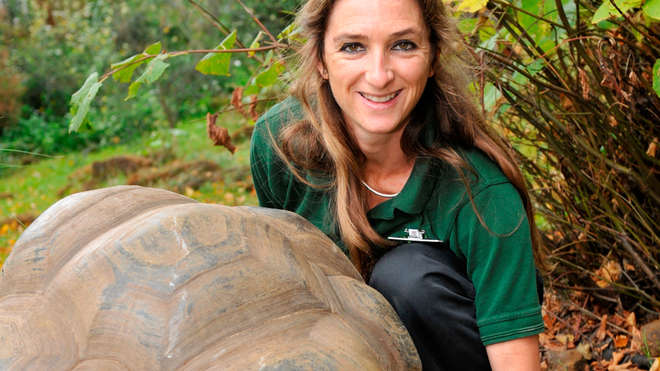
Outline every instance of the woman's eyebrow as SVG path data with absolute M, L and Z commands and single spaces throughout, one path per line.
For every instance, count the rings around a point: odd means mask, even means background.
M 332 41 L 335 43 L 339 43 L 346 40 L 363 40 L 368 38 L 366 35 L 358 33 L 341 33 L 333 38 Z M 413 35 L 422 33 L 420 29 L 415 27 L 410 27 L 392 33 L 388 36 L 391 38 L 396 38 L 411 34 Z
M 338 43 L 343 41 L 346 40 L 362 40 L 367 38 L 366 36 L 362 34 L 352 33 L 341 33 L 333 38 L 332 40 L 334 43 Z
M 414 27 L 411 27 L 398 31 L 395 32 L 390 35 L 393 38 L 395 38 L 403 36 L 410 34 L 420 34 L 421 32 L 418 28 Z

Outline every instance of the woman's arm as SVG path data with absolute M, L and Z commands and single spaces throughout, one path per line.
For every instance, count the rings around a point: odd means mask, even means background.
M 493 344 L 486 346 L 487 355 L 493 371 L 515 371 L 519 370 L 526 371 L 533 371 L 540 370 L 540 365 L 539 344 L 537 335 L 533 335 L 525 337 Z

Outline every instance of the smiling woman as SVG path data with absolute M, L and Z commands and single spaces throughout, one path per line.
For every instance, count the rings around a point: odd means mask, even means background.
M 520 171 L 501 139 L 487 126 L 466 90 L 465 71 L 459 66 L 453 22 L 446 16 L 441 0 L 307 0 L 296 19 L 307 41 L 301 46 L 299 72 L 291 87 L 292 97 L 270 109 L 257 123 L 251 145 L 251 168 L 260 206 L 294 211 L 311 221 L 343 249 L 369 282 L 390 301 L 413 338 L 425 370 L 533 370 L 539 368 L 537 333 L 544 331 L 539 302 L 543 286 L 536 284 L 535 258 L 540 261 L 537 234 L 530 200 Z

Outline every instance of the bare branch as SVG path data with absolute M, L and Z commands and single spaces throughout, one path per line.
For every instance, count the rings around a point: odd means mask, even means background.
M 193 0 L 188 0 L 188 2 L 198 9 L 213 25 L 226 35 L 231 33 L 230 29 L 223 24 L 219 19 Z M 246 47 L 241 41 L 237 39 L 237 44 L 242 48 Z
M 277 40 L 273 35 L 259 20 L 253 13 L 251 9 L 250 9 L 240 0 L 236 0 L 251 17 L 268 36 L 275 45 L 279 45 Z

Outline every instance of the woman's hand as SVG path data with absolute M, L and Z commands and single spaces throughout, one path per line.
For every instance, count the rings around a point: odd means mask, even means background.
M 540 360 L 538 336 L 534 335 L 526 337 L 493 344 L 486 346 L 487 355 L 493 371 L 514 371 L 518 370 L 525 371 L 533 371 L 540 370 Z

